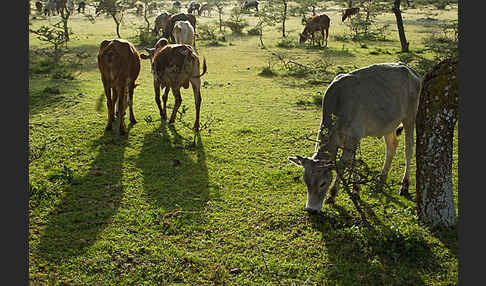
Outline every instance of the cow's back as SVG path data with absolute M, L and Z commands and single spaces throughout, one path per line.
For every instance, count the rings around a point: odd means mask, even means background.
M 195 51 L 191 46 L 182 44 L 170 44 L 155 52 L 153 62 L 153 69 L 156 76 L 168 86 L 173 85 L 174 89 L 180 86 L 188 87 L 188 83 L 187 79 L 194 75 L 194 64 L 196 64 L 197 70 L 199 70 L 198 57 Z
M 164 32 L 163 37 L 169 39 L 172 33 L 173 28 L 176 22 L 179 21 L 189 21 L 193 27 L 194 30 L 196 30 L 196 18 L 194 15 L 190 14 L 181 13 L 175 15 L 171 17 L 167 25 L 167 29 L 164 29 Z
M 372 136 L 381 136 L 393 132 L 400 122 L 414 118 L 417 111 L 421 80 L 417 74 L 403 63 L 385 63 L 376 64 L 356 70 L 350 73 L 338 75 L 327 89 L 323 99 L 323 121 L 331 122 L 331 113 L 338 117 L 338 128 L 350 129 L 344 132 L 361 137 Z
M 132 43 L 122 39 L 116 39 L 112 40 L 104 40 L 100 45 L 98 56 L 98 66 L 104 80 L 108 81 L 111 87 L 117 86 L 128 83 L 133 84 L 138 77 L 140 70 L 140 57 Z

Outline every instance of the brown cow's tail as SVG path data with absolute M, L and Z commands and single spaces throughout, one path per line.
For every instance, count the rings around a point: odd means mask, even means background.
M 193 78 L 199 78 L 203 76 L 207 71 L 207 67 L 205 58 L 203 56 L 203 72 L 200 74 L 196 76 L 193 76 Z

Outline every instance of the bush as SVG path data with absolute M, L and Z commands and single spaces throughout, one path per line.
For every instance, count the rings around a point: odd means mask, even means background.
M 249 35 L 259 36 L 260 34 L 260 28 L 258 27 L 253 27 L 255 28 L 248 29 L 247 34 L 248 32 L 248 36 Z
M 212 25 L 203 23 L 198 26 L 198 32 L 200 37 L 204 40 L 215 41 L 217 42 L 218 40 L 218 36 L 217 34 L 219 33 L 218 28 L 216 25 Z
M 286 48 L 293 48 L 297 46 L 298 39 L 291 37 L 281 38 L 277 43 L 277 47 Z
M 244 28 L 248 27 L 249 26 L 248 22 L 244 19 L 242 17 L 242 13 L 240 8 L 238 7 L 234 7 L 231 12 L 231 15 L 229 20 L 225 21 L 223 25 L 229 27 L 233 34 L 242 34 Z
M 137 38 L 140 46 L 153 47 L 157 41 L 158 39 L 158 37 L 152 32 L 154 31 L 149 30 L 148 31 L 146 27 L 139 27 L 138 30 Z

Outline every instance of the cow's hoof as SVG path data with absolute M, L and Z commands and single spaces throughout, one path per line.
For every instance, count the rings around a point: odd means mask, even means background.
M 137 122 L 138 121 L 134 118 L 132 119 L 130 119 L 130 121 L 132 124 L 136 124 Z

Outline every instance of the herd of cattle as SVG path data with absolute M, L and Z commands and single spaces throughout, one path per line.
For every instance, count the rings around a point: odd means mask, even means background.
M 64 7 L 68 9 L 68 13 L 73 14 L 75 10 L 75 5 L 74 0 L 47 0 L 45 3 L 41 1 L 36 1 L 34 5 L 38 13 L 41 13 L 45 16 L 49 16 L 59 14 L 61 14 Z M 77 13 L 84 13 L 85 11 L 86 3 L 83 1 L 78 2 Z
M 385 181 L 398 145 L 398 137 L 403 129 L 405 133 L 405 154 L 406 162 L 400 195 L 408 196 L 409 179 L 413 145 L 413 136 L 422 78 L 403 62 L 374 64 L 349 73 L 337 75 L 328 87 L 322 101 L 322 118 L 313 157 L 296 156 L 287 158 L 289 161 L 304 168 L 303 178 L 307 188 L 306 211 L 321 211 L 323 203 L 333 203 L 338 191 L 339 177 L 333 180 L 333 174 L 338 148 L 343 150 L 341 161 L 348 162 L 354 155 L 361 139 L 368 136 L 383 137 L 386 145 L 386 157 L 382 171 L 382 180 Z M 111 130 L 116 115 L 119 120 L 119 135 L 126 135 L 124 118 L 127 107 L 129 107 L 130 122 L 136 122 L 133 110 L 133 94 L 140 71 L 142 59 L 149 59 L 153 81 L 155 99 L 162 121 L 167 121 L 166 105 L 170 89 L 176 100 L 168 123 L 173 124 L 182 101 L 180 89 L 192 86 L 195 102 L 196 114 L 193 130 L 198 133 L 201 101 L 201 78 L 207 71 L 206 59 L 203 59 L 201 72 L 201 62 L 195 47 L 196 18 L 191 12 L 201 11 L 201 5 L 191 2 L 188 13 L 173 14 L 163 13 L 155 18 L 154 32 L 159 37 L 159 30 L 163 30 L 162 36 L 152 48 L 145 48 L 147 54 L 138 52 L 132 43 L 123 39 L 104 40 L 100 43 L 97 59 L 105 94 L 107 100 L 108 118 L 107 130 Z M 299 43 L 303 43 L 317 31 L 321 31 L 323 41 L 327 42 L 330 20 L 326 14 L 309 17 L 305 22 L 305 29 L 300 35 Z M 342 21 L 354 14 L 358 13 L 359 9 L 351 8 L 343 11 Z M 359 195 L 359 184 L 355 184 L 353 188 L 355 195 Z M 165 89 L 160 102 L 160 88 Z M 324 197 L 330 187 L 329 196 Z M 258 9 L 258 4 L 252 7 Z

